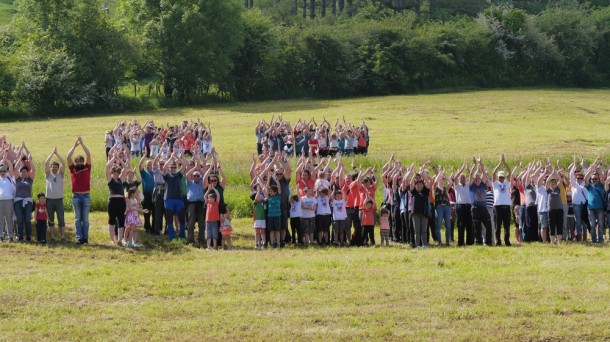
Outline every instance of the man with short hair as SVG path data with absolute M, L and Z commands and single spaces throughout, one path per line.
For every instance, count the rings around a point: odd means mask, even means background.
M 511 246 L 510 239 L 511 211 L 510 184 L 509 179 L 511 179 L 511 170 L 505 160 L 504 154 L 501 154 L 500 161 L 493 171 L 493 196 L 496 215 L 496 230 L 495 235 L 496 245 L 501 246 L 501 233 L 502 225 L 504 228 L 504 242 L 506 246 Z M 503 165 L 508 172 L 508 176 L 504 171 L 498 171 Z
M 75 224 L 76 244 L 88 244 L 89 222 L 89 213 L 91 204 L 90 195 L 91 156 L 89 150 L 83 142 L 79 135 L 72 148 L 68 151 L 67 159 L 71 177 L 73 197 L 73 204 L 76 222 Z M 72 156 L 77 146 L 81 146 L 86 156 L 78 155 L 73 160 Z
M 176 162 L 177 158 L 175 152 L 173 152 L 170 158 L 166 163 L 162 171 L 163 177 L 165 181 L 165 192 L 164 196 L 165 212 L 165 217 L 167 226 L 168 236 L 171 240 L 175 240 L 177 238 L 173 223 L 173 216 L 177 215 L 179 223 L 179 238 L 186 239 L 185 230 L 185 212 L 184 203 L 181 190 L 181 182 L 185 165 L 182 164 L 179 170 Z
M 492 240 L 491 218 L 486 206 L 486 190 L 488 186 L 491 187 L 491 181 L 490 181 L 485 168 L 480 158 L 478 160 L 474 160 L 475 166 L 470 176 L 470 192 L 473 203 L 472 209 L 471 209 L 473 220 L 476 243 L 479 245 L 483 244 L 482 226 L 485 226 L 485 243 L 487 246 L 491 246 Z M 478 164 L 478 172 L 474 172 L 475 168 Z
M 473 245 L 475 240 L 475 236 L 473 230 L 473 222 L 471 210 L 472 208 L 472 201 L 470 193 L 470 183 L 466 181 L 466 176 L 463 172 L 467 168 L 467 164 L 465 162 L 458 170 L 454 182 L 454 186 L 456 197 L 456 211 L 458 231 L 458 246 Z M 475 164 L 470 172 L 472 174 L 477 165 Z
M 48 222 L 51 238 L 50 242 L 55 243 L 55 215 L 57 215 L 57 221 L 60 232 L 60 243 L 66 243 L 65 234 L 65 225 L 64 212 L 65 214 L 63 199 L 64 185 L 65 163 L 62 157 L 57 152 L 57 147 L 54 147 L 52 152 L 45 161 L 46 198 L 46 202 L 48 217 Z M 60 162 L 55 161 L 51 163 L 52 157 L 55 155 Z

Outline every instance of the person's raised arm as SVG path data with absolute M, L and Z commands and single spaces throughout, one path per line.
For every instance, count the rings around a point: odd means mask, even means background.
M 107 163 L 105 169 L 106 180 L 109 182 L 112 177 L 112 167 L 114 166 L 116 159 L 116 155 L 113 154 L 111 158 Z
M 77 146 L 78 146 L 80 142 L 81 141 L 77 138 L 75 142 L 69 151 L 68 150 L 67 157 L 68 165 L 70 166 L 74 165 L 74 163 L 72 157 L 73 154 Z
M 36 170 L 34 162 L 31 154 L 28 153 L 28 159 L 30 166 L 30 177 L 31 179 L 35 179 Z
M 85 152 L 86 158 L 85 164 L 87 165 L 91 165 L 91 155 L 89 150 L 82 140 L 81 136 L 80 138 L 79 136 L 80 144 Z
M 213 169 L 212 167 L 208 167 L 206 171 L 204 176 L 203 177 L 203 185 L 204 187 L 208 187 L 209 183 L 209 178 L 211 173 Z
M 44 168 L 45 175 L 49 173 L 50 171 L 50 162 L 53 156 L 56 149 L 56 146 L 54 149 L 45 160 L 45 170 Z
M 144 166 L 144 162 L 146 158 L 147 153 L 146 152 L 146 147 L 145 147 L 141 158 L 137 166 L 137 170 L 141 172 L 142 171 L 143 171 L 145 164 Z M 139 175 L 139 172 L 138 173 Z
M 224 171 L 221 166 L 220 163 L 220 161 L 218 161 L 216 165 L 217 165 L 217 169 L 219 178 L 219 183 L 223 189 L 226 188 L 226 177 Z

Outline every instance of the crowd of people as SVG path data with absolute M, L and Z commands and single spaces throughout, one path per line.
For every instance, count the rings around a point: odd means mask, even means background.
M 369 141 L 369 129 L 363 121 L 359 126 L 347 121 L 343 118 L 342 124 L 337 118 L 334 127 L 324 118 L 319 126 L 313 117 L 308 121 L 299 119 L 292 127 L 290 122 L 282 119 L 281 113 L 277 119 L 273 115 L 269 123 L 261 119 L 255 129 L 258 155 L 265 154 L 269 151 L 275 153 L 285 153 L 288 157 L 313 156 L 324 157 L 328 156 L 361 154 L 366 155 L 368 151 Z
M 604 243 L 606 225 L 610 220 L 610 176 L 599 158 L 589 165 L 582 159 L 564 167 L 558 162 L 554 167 L 548 159 L 510 168 L 503 155 L 491 171 L 480 158 L 473 158 L 472 164 L 465 163 L 451 173 L 429 161 L 417 166 L 404 167 L 393 155 L 378 173 L 372 168 L 347 167 L 340 158 L 323 157 L 318 161 L 311 157 L 299 156 L 296 165 L 294 194 L 290 185 L 292 169 L 289 158 L 284 154 L 270 152 L 253 159 L 250 174 L 254 212 L 255 246 L 260 249 L 269 244 L 273 247 L 282 247 L 285 243 L 353 245 L 362 246 L 375 245 L 374 227 L 378 224 L 383 245 L 389 245 L 389 241 L 408 244 L 415 248 L 428 248 L 430 235 L 438 246 L 455 244 L 455 227 L 457 226 L 457 246 L 476 245 L 497 246 L 536 241 L 560 244 L 562 240 L 589 241 L 586 233 L 590 233 L 592 243 Z M 383 185 L 382 203 L 376 203 L 376 190 Z M 444 242 L 440 231 L 443 226 L 445 230 Z M 511 233 L 514 222 L 514 237 L 511 241 Z
M 404 166 L 393 154 L 381 169 L 356 167 L 353 159 L 345 158 L 356 153 L 367 154 L 369 142 L 368 129 L 364 122 L 358 126 L 337 120 L 334 127 L 324 118 L 319 126 L 314 120 L 299 120 L 294 126 L 280 116 L 267 123 L 261 119 L 256 128 L 258 156 L 253 154 L 250 173 L 255 248 L 281 248 L 288 244 L 302 244 L 376 246 L 375 227 L 379 227 L 380 244 L 404 243 L 416 248 L 428 248 L 430 235 L 437 245 L 497 245 L 537 241 L 559 244 L 563 240 L 604 242 L 605 228 L 610 219 L 610 179 L 607 168 L 598 157 L 590 166 L 581 158 L 564 167 L 558 162 L 554 166 L 549 159 L 509 167 L 503 154 L 491 170 L 479 157 L 453 170 L 447 170 L 429 161 L 416 165 Z M 110 243 L 130 247 L 138 247 L 137 231 L 141 226 L 151 235 L 214 249 L 219 247 L 231 248 L 232 227 L 230 209 L 223 197 L 227 182 L 218 154 L 212 144 L 211 124 L 184 120 L 180 125 L 157 126 L 151 119 L 142 125 L 134 121 L 119 123 L 105 134 L 106 162 L 105 172 L 108 190 L 108 232 Z M 89 240 L 91 153 L 81 138 L 77 138 L 64 159 L 55 147 L 45 161 L 45 192 L 33 196 L 32 190 L 36 171 L 31 153 L 25 143 L 13 145 L 4 137 L 0 137 L 3 148 L 0 164 L 0 237 L 9 241 L 32 241 L 32 212 L 36 223 L 36 241 L 65 243 L 64 176 L 66 162 L 70 172 L 75 222 L 76 243 L 87 244 Z M 77 149 L 83 152 L 73 158 Z

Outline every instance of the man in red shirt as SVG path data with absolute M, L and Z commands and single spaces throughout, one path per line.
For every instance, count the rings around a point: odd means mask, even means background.
M 67 157 L 71 178 L 73 197 L 73 204 L 75 215 L 76 244 L 88 244 L 90 200 L 90 186 L 91 164 L 91 156 L 89 150 L 83 142 L 81 137 L 78 137 L 73 146 L 69 151 Z M 81 146 L 86 156 L 86 160 L 82 155 L 77 155 L 73 161 L 72 156 L 77 146 Z

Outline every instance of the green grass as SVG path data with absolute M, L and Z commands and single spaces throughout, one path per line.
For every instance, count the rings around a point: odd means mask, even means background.
M 608 283 L 610 248 L 572 243 L 558 247 L 536 244 L 508 248 L 454 247 L 415 251 L 397 244 L 389 248 L 289 248 L 279 251 L 254 251 L 251 218 L 234 220 L 236 250 L 208 252 L 197 248 L 149 240 L 143 233 L 144 247 L 137 251 L 108 246 L 104 212 L 92 213 L 90 247 L 1 244 L 0 299 L 0 335 L 2 340 L 193 340 L 197 339 L 300 340 L 602 340 L 610 336 Z M 288 120 L 326 116 L 330 121 L 344 114 L 349 121 L 366 121 L 371 129 L 371 160 L 355 162 L 378 165 L 394 151 L 403 162 L 432 158 L 444 165 L 454 165 L 475 154 L 494 161 L 504 151 L 511 162 L 547 155 L 568 158 L 574 153 L 607 157 L 610 90 L 508 90 L 436 95 L 381 97 L 327 101 L 305 100 L 247 103 L 199 108 L 174 109 L 118 115 L 2 123 L 2 132 L 13 142 L 27 141 L 39 165 L 55 144 L 65 153 L 77 135 L 82 135 L 94 155 L 94 200 L 103 205 L 107 197 L 102 174 L 104 150 L 102 134 L 120 120 L 153 118 L 160 123 L 176 123 L 185 118 L 211 121 L 215 143 L 229 177 L 227 200 L 232 205 L 248 207 L 245 173 L 254 147 L 253 125 L 261 118 L 269 119 L 272 113 L 283 113 Z M 73 239 L 73 213 L 67 213 L 69 237 Z M 42 189 L 42 171 L 36 179 L 36 189 Z
M 236 250 L 209 252 L 196 248 L 163 243 L 138 251 L 104 245 L 106 234 L 100 227 L 105 218 L 102 213 L 93 214 L 92 240 L 100 243 L 84 247 L 1 244 L 0 252 L 4 261 L 0 281 L 1 318 L 0 335 L 5 340 L 193 340 L 197 339 L 298 340 L 546 340 L 601 340 L 610 335 L 607 318 L 610 313 L 608 283 L 610 248 L 573 244 L 558 247 L 536 244 L 507 248 L 457 247 L 414 250 L 400 246 L 385 248 L 289 248 L 279 251 L 253 251 L 250 220 L 235 220 Z
M 0 26 L 5 25 L 11 22 L 12 18 L 16 11 L 13 5 L 14 0 L 0 0 Z

